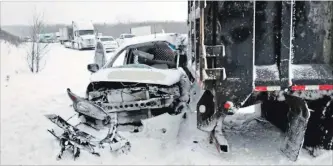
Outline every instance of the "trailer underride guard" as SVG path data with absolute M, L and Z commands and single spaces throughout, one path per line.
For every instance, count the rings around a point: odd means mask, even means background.
M 92 72 L 91 81 L 87 88 L 87 93 L 85 98 L 76 95 L 67 89 L 68 94 L 73 103 L 73 107 L 79 118 L 79 123 L 74 124 L 70 122 L 72 117 L 68 121 L 53 113 L 45 116 L 63 130 L 60 134 L 53 130 L 47 130 L 59 140 L 61 148 L 59 160 L 66 149 L 72 150 L 75 160 L 80 154 L 80 149 L 84 149 L 95 155 L 99 156 L 98 149 L 107 147 L 112 151 L 124 153 L 129 152 L 131 143 L 118 132 L 118 127 L 122 125 L 133 125 L 138 127 L 132 132 L 140 132 L 141 120 L 167 113 L 176 115 L 188 111 L 197 111 L 197 128 L 210 134 L 210 143 L 214 143 L 219 152 L 229 152 L 229 146 L 227 140 L 224 136 L 223 123 L 225 117 L 233 115 L 240 108 L 261 102 L 261 116 L 285 132 L 285 139 L 280 149 L 291 161 L 296 161 L 302 148 L 306 148 L 313 156 L 316 149 L 333 150 L 333 41 L 332 37 L 333 25 L 333 2 L 325 1 L 194 1 L 188 1 L 188 41 L 180 40 L 177 34 L 166 35 L 158 39 L 144 40 L 129 44 L 119 49 L 111 59 L 106 63 L 88 65 L 88 70 Z M 105 53 L 96 49 L 96 56 Z

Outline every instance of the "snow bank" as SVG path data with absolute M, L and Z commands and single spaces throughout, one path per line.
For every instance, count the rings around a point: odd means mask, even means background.
M 26 51 L 25 50 L 26 45 L 24 44 L 21 45 L 17 47 L 16 46 L 2 40 L 0 40 L 0 46 L 1 54 L 0 52 L 1 58 L 1 80 L 2 82 L 6 81 L 10 81 L 10 78 L 15 75 L 19 73 L 23 73 L 28 71 L 28 66 L 25 60 Z

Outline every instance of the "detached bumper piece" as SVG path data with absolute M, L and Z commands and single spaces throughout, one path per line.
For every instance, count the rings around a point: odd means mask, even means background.
M 85 150 L 96 156 L 101 156 L 96 150 L 98 148 L 104 148 L 105 144 L 109 144 L 111 151 L 115 151 L 120 150 L 124 151 L 125 150 L 130 151 L 130 143 L 124 138 L 118 134 L 114 131 L 108 130 L 110 131 L 107 136 L 103 140 L 99 140 L 95 137 L 85 132 L 81 131 L 77 128 L 69 123 L 65 120 L 59 116 L 54 114 L 45 115 L 48 119 L 59 127 L 65 131 L 61 135 L 57 135 L 53 130 L 48 130 L 52 135 L 56 137 L 59 142 L 61 148 L 60 152 L 57 157 L 57 159 L 61 159 L 64 151 L 69 149 L 73 152 L 73 156 L 74 160 L 80 155 L 80 149 Z
M 80 154 L 80 150 L 83 149 L 89 152 L 94 155 L 99 156 L 101 155 L 97 152 L 97 149 L 102 148 L 109 147 L 111 151 L 125 153 L 129 151 L 131 147 L 129 141 L 117 133 L 117 114 L 108 114 L 100 107 L 76 95 L 69 90 L 71 89 L 67 89 L 68 94 L 73 102 L 73 106 L 75 111 L 86 118 L 86 122 L 79 121 L 79 123 L 75 125 L 71 124 L 58 115 L 52 114 L 45 115 L 48 119 L 64 131 L 60 134 L 56 134 L 53 130 L 48 130 L 52 135 L 56 137 L 59 141 L 61 148 L 59 155 L 58 154 L 57 159 L 61 159 L 64 151 L 68 149 L 73 152 L 73 158 L 76 159 Z M 89 119 L 94 121 L 98 121 L 102 122 L 101 128 L 106 133 L 104 133 L 99 129 L 94 127 L 94 123 L 90 124 Z M 89 133 L 81 130 L 80 125 L 84 125 L 82 129 L 89 128 Z M 91 132 L 94 134 L 89 134 Z

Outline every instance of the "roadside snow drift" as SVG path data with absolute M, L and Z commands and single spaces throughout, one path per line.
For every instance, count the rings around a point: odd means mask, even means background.
M 181 116 L 172 116 L 165 114 L 155 119 L 143 120 L 146 127 L 141 133 L 135 133 L 121 132 L 132 143 L 132 150 L 127 154 L 114 154 L 105 148 L 99 158 L 81 150 L 81 156 L 75 161 L 66 151 L 62 160 L 57 161 L 56 156 L 61 150 L 55 138 L 45 130 L 51 128 L 57 128 L 54 124 L 44 117 L 44 114 L 54 113 L 67 118 L 74 114 L 71 101 L 66 94 L 66 88 L 70 88 L 76 94 L 84 96 L 89 80 L 90 74 L 87 70 L 87 64 L 92 63 L 94 58 L 94 51 L 79 51 L 67 48 L 59 44 L 52 44 L 48 53 L 46 67 L 38 74 L 29 73 L 25 60 L 26 48 L 29 44 L 23 45 L 17 48 L 1 41 L 1 164 L 8 165 L 70 165 L 74 164 L 85 165 L 107 164 L 105 165 L 154 164 L 167 165 L 171 164 L 180 165 L 236 165 L 249 164 L 253 165 L 262 164 L 287 164 L 332 165 L 332 152 L 325 152 L 316 158 L 312 158 L 303 150 L 298 161 L 294 163 L 282 155 L 279 149 L 280 143 L 283 139 L 283 134 L 271 124 L 254 120 L 247 122 L 248 127 L 244 130 L 228 131 L 226 135 L 231 147 L 229 154 L 218 154 L 215 146 L 209 143 L 208 134 L 197 130 L 195 113 L 187 114 L 186 119 L 182 119 Z M 236 124 L 243 120 L 249 117 L 239 115 Z M 245 112 L 254 112 L 253 107 L 244 109 L 253 109 Z M 257 116 L 250 116 L 253 120 Z M 10 79 L 6 80 L 8 74 Z

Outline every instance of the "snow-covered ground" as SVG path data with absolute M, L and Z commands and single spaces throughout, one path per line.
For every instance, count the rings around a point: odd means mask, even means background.
M 227 137 L 232 151 L 228 154 L 218 154 L 214 146 L 208 143 L 208 134 L 196 130 L 195 114 L 190 114 L 186 120 L 181 123 L 177 138 L 171 134 L 167 137 L 160 137 L 153 135 L 148 135 L 144 132 L 135 134 L 124 133 L 133 145 L 131 151 L 126 155 L 117 155 L 107 151 L 102 153 L 100 158 L 82 151 L 81 157 L 74 161 L 71 156 L 65 154 L 62 160 L 57 161 L 56 156 L 60 150 L 57 141 L 45 130 L 49 128 L 56 128 L 56 126 L 44 117 L 44 114 L 53 113 L 68 117 L 74 113 L 71 107 L 71 102 L 66 93 L 66 88 L 71 88 L 74 93 L 84 95 L 85 90 L 90 74 L 87 70 L 87 64 L 93 61 L 94 51 L 79 51 L 65 48 L 59 44 L 52 44 L 48 53 L 46 67 L 38 74 L 29 73 L 25 60 L 26 46 L 14 47 L 1 41 L 1 164 L 51 165 L 78 164 L 82 165 L 103 164 L 111 165 L 138 164 L 157 164 L 166 165 L 170 164 L 185 165 L 228 165 L 287 164 L 332 165 L 332 152 L 326 152 L 314 159 L 303 150 L 297 162 L 291 162 L 279 152 L 279 145 L 283 138 L 283 134 L 273 126 L 266 123 L 250 122 L 241 130 L 237 132 L 227 132 Z M 170 125 L 175 123 L 167 120 L 173 118 L 165 118 L 164 122 Z

